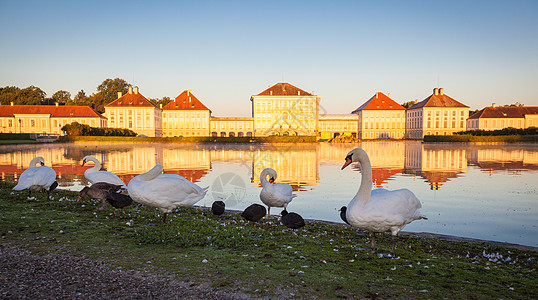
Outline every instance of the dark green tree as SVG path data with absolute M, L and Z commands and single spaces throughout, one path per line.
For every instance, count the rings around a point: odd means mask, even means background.
M 402 107 L 408 108 L 417 103 L 416 101 L 408 101 L 410 102 L 406 102 L 400 105 L 404 106 Z
M 15 104 L 30 105 L 40 105 L 44 103 L 45 101 L 46 93 L 42 90 L 39 88 L 32 85 L 32 86 L 22 89 L 17 93 L 16 102 Z
M 109 79 L 104 80 L 102 84 L 97 87 L 98 94 L 101 94 L 103 100 L 106 102 L 105 105 L 117 99 L 117 93 L 122 91 L 122 94 L 126 94 L 128 91 L 129 83 L 124 80 L 119 78 Z
M 52 95 L 51 99 L 55 102 L 57 102 L 61 104 L 65 104 L 71 102 L 71 95 L 68 91 L 60 90 L 58 91 Z
M 5 87 L 0 88 L 0 104 L 7 105 L 8 105 L 12 102 L 17 102 L 17 95 L 20 90 L 21 89 L 15 86 L 7 86 Z
M 163 107 L 167 104 L 172 101 L 174 100 L 169 97 L 166 97 L 166 96 L 159 99 L 157 98 L 153 99 L 149 99 L 149 101 L 153 102 L 155 105 L 159 107 L 161 104 Z

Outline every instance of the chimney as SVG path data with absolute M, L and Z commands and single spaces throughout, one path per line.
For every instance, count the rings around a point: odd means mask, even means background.
M 273 95 L 272 89 L 270 92 L 270 95 Z
M 388 93 L 387 96 L 388 97 L 390 98 L 390 93 Z
M 439 88 L 439 94 L 442 95 L 443 95 L 443 88 Z
M 298 95 L 300 95 L 300 91 L 297 91 Z
M 438 95 L 438 88 L 434 88 L 433 91 L 434 95 Z
M 10 102 L 11 106 L 14 106 L 14 102 L 12 101 Z
M 132 86 L 129 86 L 128 89 L 128 93 L 131 94 L 132 94 Z
M 376 100 L 378 97 L 379 92 L 376 92 Z
M 122 97 L 122 92 L 117 92 L 118 98 L 118 99 Z
M 189 103 L 191 103 L 191 97 L 189 95 Z
M 496 107 L 496 103 L 492 103 L 492 108 L 495 108 Z
M 59 102 L 55 102 L 55 106 L 58 107 L 59 106 Z
M 190 90 L 187 90 L 187 96 L 191 97 L 190 96 Z
M 134 94 L 138 94 L 138 86 L 135 86 L 134 89 Z

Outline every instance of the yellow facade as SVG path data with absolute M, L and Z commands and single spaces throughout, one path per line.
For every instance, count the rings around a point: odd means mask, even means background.
M 162 137 L 162 110 L 149 101 L 138 92 L 138 87 L 129 87 L 129 92 L 125 96 L 118 92 L 118 98 L 105 106 L 105 115 L 109 121 L 109 127 L 114 128 L 123 128 L 131 130 L 141 136 L 156 137 Z
M 32 133 L 50 135 L 63 135 L 61 128 L 65 125 L 76 122 L 98 128 L 101 127 L 107 127 L 107 119 L 89 107 L 81 106 L 57 106 L 37 105 L 0 105 L 0 132 L 5 133 Z
M 405 132 L 405 110 L 363 110 L 358 112 L 359 120 L 358 136 L 362 139 L 400 139 L 404 138 Z
M 165 110 L 163 112 L 163 137 L 202 136 L 209 137 L 210 129 L 210 110 Z
M 211 137 L 253 137 L 253 118 L 227 117 L 211 117 Z
M 257 95 L 251 96 L 254 125 L 254 136 L 289 135 L 316 136 L 319 116 L 319 107 L 320 97 L 312 93 L 308 93 L 288 83 L 278 83 Z
M 321 140 L 322 139 L 330 139 L 342 135 L 346 135 L 350 136 L 357 137 L 358 128 L 359 116 L 354 114 L 345 114 L 341 115 L 319 115 L 319 125 L 318 127 Z
M 474 115 L 467 119 L 467 130 L 500 130 L 508 127 L 522 129 L 532 127 L 538 127 L 538 107 L 534 106 L 530 107 L 522 107 L 506 106 L 496 107 L 494 102 L 491 107 L 487 107 L 478 112 Z
M 466 121 L 470 110 L 466 107 L 424 107 L 422 108 L 406 110 L 406 134 L 408 138 L 415 139 L 422 139 L 426 135 L 452 135 L 453 133 L 466 130 Z

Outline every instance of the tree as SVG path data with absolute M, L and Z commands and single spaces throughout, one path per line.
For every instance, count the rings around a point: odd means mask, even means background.
M 12 102 L 16 102 L 17 98 L 17 95 L 20 90 L 21 89 L 15 86 L 8 86 L 0 88 L 0 104 L 7 105 L 8 105 Z
M 410 102 L 406 102 L 400 105 L 404 106 L 402 107 L 408 108 L 417 103 L 416 101 L 408 101 Z
M 51 99 L 55 101 L 53 102 L 57 102 L 61 104 L 65 104 L 69 102 L 71 102 L 71 95 L 69 92 L 62 90 L 60 90 L 58 91 L 52 95 Z
M 105 102 L 105 105 L 117 99 L 117 93 L 122 91 L 122 94 L 127 94 L 129 85 L 125 80 L 118 78 L 114 79 L 108 79 L 104 80 L 102 84 L 97 87 L 98 93 L 104 98 L 100 98 Z
M 166 97 L 166 96 L 159 99 L 157 98 L 153 99 L 149 99 L 149 101 L 153 102 L 155 105 L 159 107 L 161 104 L 163 107 L 167 104 L 172 101 L 173 101 L 170 97 Z
M 16 102 L 16 104 L 29 105 L 39 105 L 45 102 L 45 98 L 46 94 L 44 91 L 39 88 L 32 85 L 32 86 L 26 88 L 21 90 L 17 93 Z
M 503 105 L 506 107 L 521 107 L 525 105 L 523 104 L 522 104 L 516 101 L 515 103 L 511 104 Z

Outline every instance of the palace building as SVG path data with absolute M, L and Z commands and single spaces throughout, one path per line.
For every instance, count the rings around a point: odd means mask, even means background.
M 130 86 L 127 94 L 123 95 L 118 91 L 118 98 L 105 106 L 105 115 L 109 121 L 109 127 L 114 128 L 124 128 L 129 129 L 135 132 L 139 135 L 151 137 L 162 137 L 162 110 L 139 93 L 138 87 L 136 85 L 134 88 Z
M 453 133 L 466 130 L 466 122 L 469 112 L 469 107 L 444 94 L 443 88 L 433 88 L 433 94 L 422 101 L 413 105 L 406 110 L 406 137 L 410 139 L 423 139 L 424 135 L 452 135 Z
M 319 131 L 319 135 L 321 139 L 329 139 L 334 138 L 338 136 L 342 136 L 346 135 L 350 136 L 357 137 L 358 125 L 359 116 L 354 114 L 329 114 L 325 115 L 320 115 L 318 125 Z
M 259 94 L 251 96 L 254 127 L 254 136 L 287 135 L 316 136 L 318 132 L 317 128 L 319 117 L 319 107 L 320 97 L 300 89 L 288 83 L 277 83 Z
M 538 127 L 538 107 L 536 106 L 529 107 L 505 106 L 497 107 L 494 102 L 491 107 L 487 107 L 474 114 L 467 119 L 467 130 L 497 130 L 509 127 L 522 129 L 530 127 Z
M 0 105 L 0 132 L 5 133 L 33 133 L 49 135 L 63 135 L 61 128 L 65 125 L 76 122 L 94 127 L 107 127 L 107 119 L 102 115 L 88 106 L 73 106 L 47 105 L 12 105 Z
M 204 136 L 206 137 L 210 135 L 210 119 L 211 111 L 192 94 L 190 90 L 184 91 L 173 100 L 163 107 L 163 137 L 170 137 L 195 136 Z
M 211 137 L 253 137 L 253 129 L 254 127 L 253 118 L 249 117 L 211 117 Z
M 351 113 L 359 115 L 358 128 L 358 137 L 361 139 L 400 139 L 404 138 L 405 130 L 405 108 L 393 100 L 388 96 L 380 92 L 378 92 L 366 102 Z

